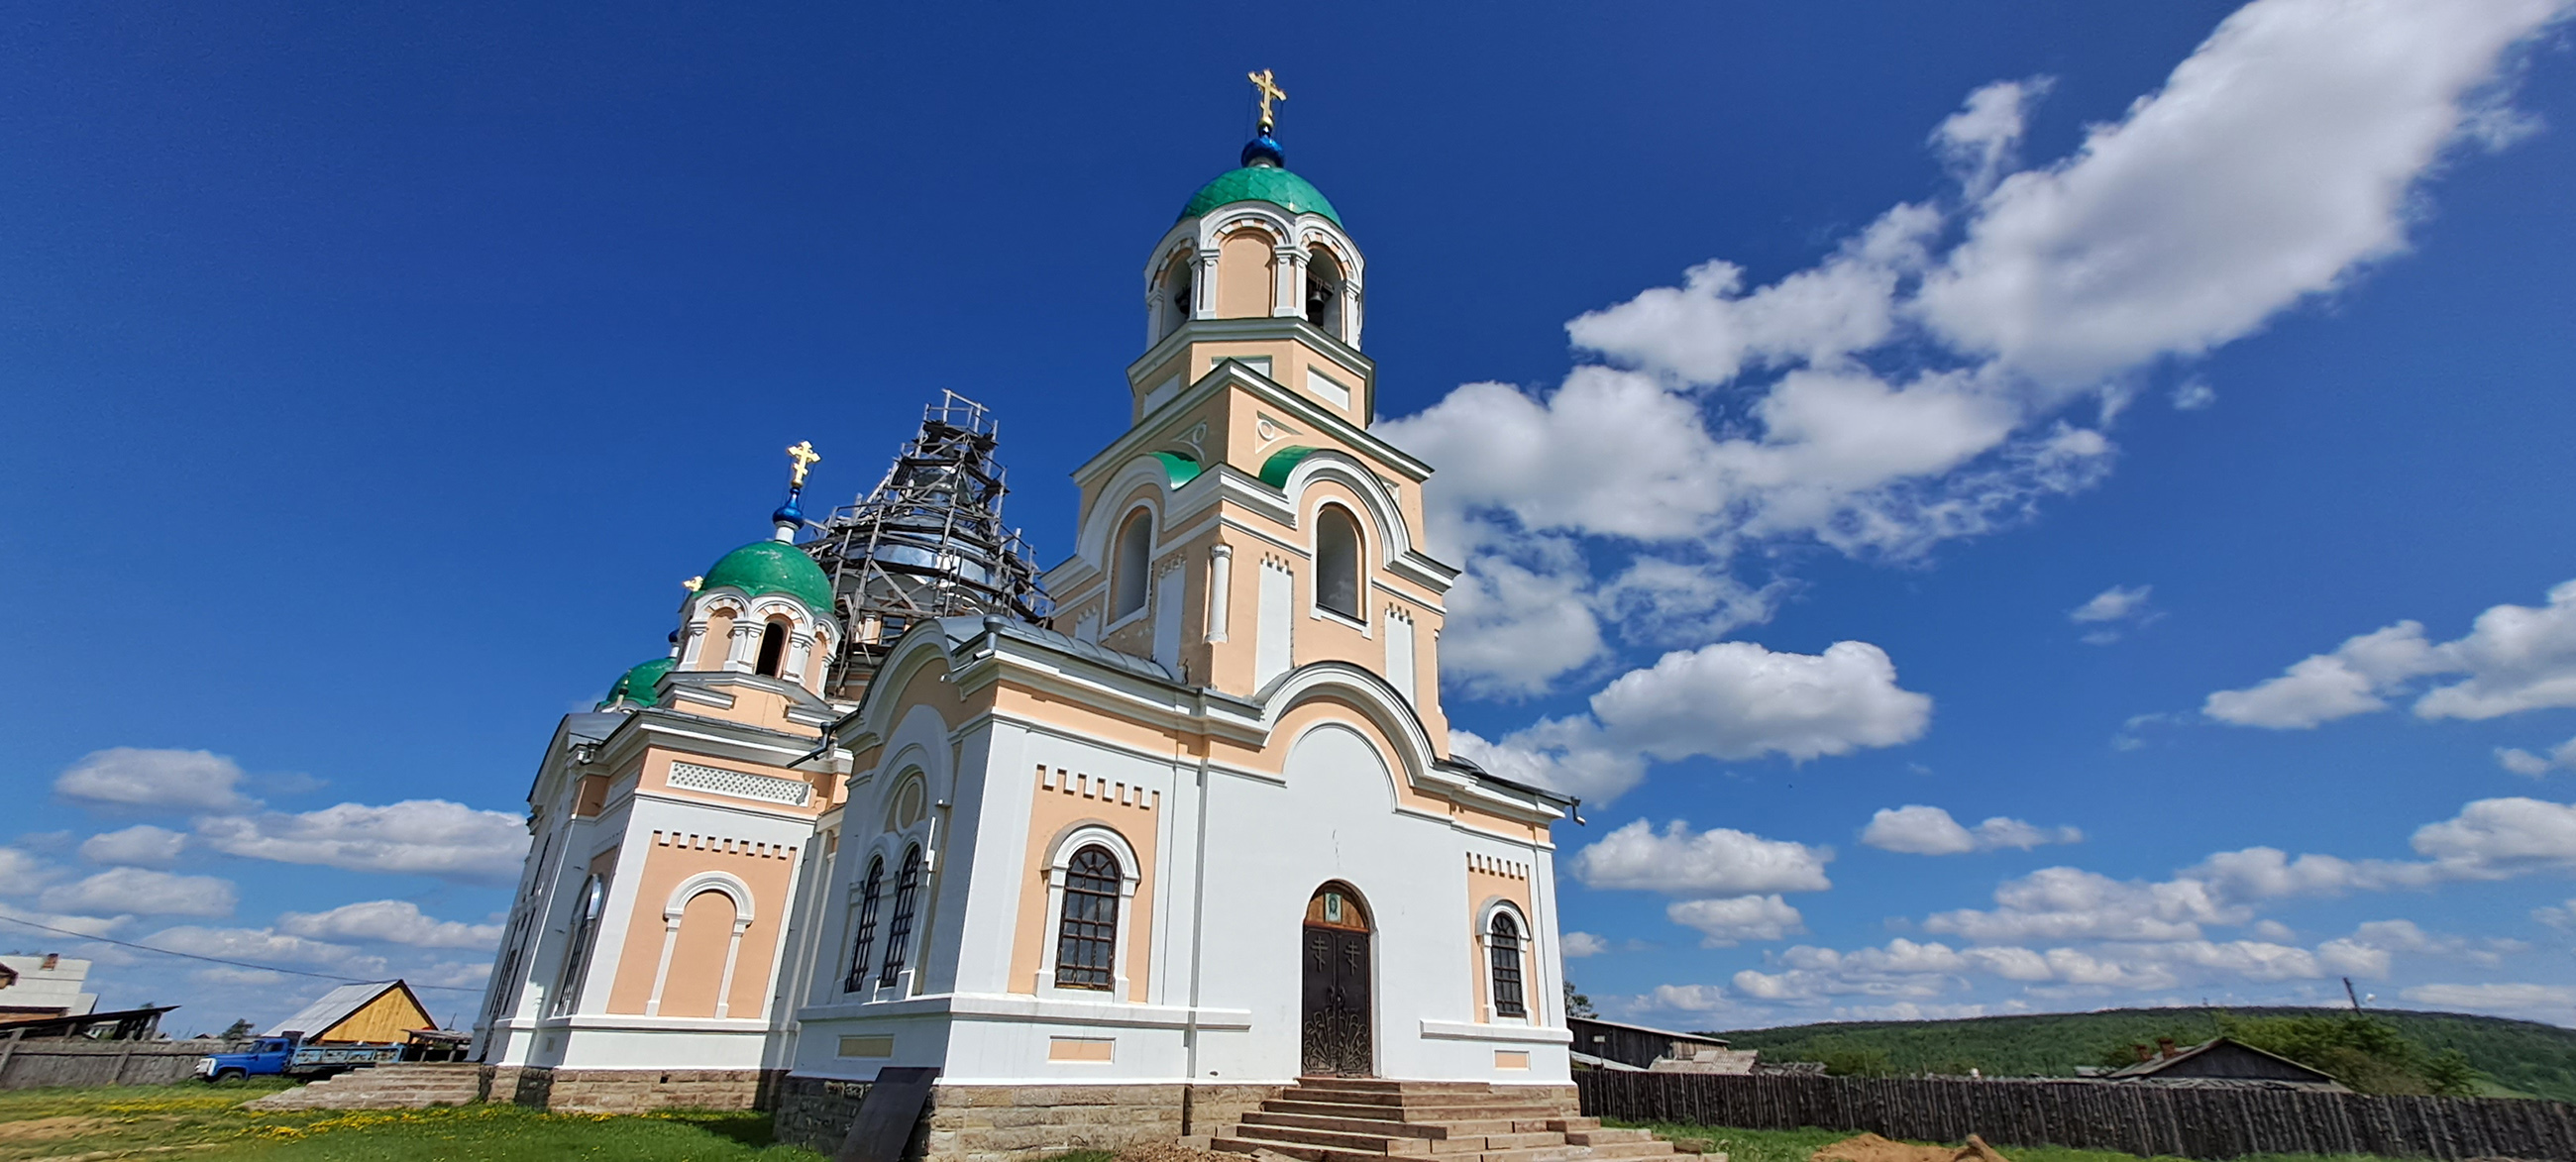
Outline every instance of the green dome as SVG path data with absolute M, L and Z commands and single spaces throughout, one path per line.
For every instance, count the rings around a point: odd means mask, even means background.
M 636 665 L 629 670 L 614 683 L 601 703 L 602 707 L 612 706 L 621 700 L 648 707 L 655 705 L 657 701 L 656 688 L 661 677 L 673 668 L 674 662 L 668 658 L 660 658 Z
M 833 591 L 829 579 L 811 557 L 791 544 L 770 540 L 745 545 L 725 555 L 705 573 L 702 589 L 733 587 L 750 596 L 781 592 L 799 600 L 820 617 L 831 617 L 834 611 Z
M 1340 227 L 1341 221 L 1331 203 L 1309 182 L 1286 169 L 1270 166 L 1248 166 L 1222 174 L 1199 189 L 1191 198 L 1180 215 L 1184 219 L 1199 216 L 1216 207 L 1242 201 L 1268 202 L 1293 212 L 1319 214 Z

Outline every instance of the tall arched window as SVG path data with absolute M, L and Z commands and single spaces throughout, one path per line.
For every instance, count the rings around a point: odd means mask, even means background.
M 1148 572 L 1152 550 L 1152 518 L 1150 512 L 1139 509 L 1119 529 L 1113 561 L 1113 599 L 1110 617 L 1113 621 L 1141 610 L 1146 604 L 1148 589 Z
M 1122 869 L 1109 849 L 1096 844 L 1083 847 L 1069 861 L 1065 878 L 1055 983 L 1060 987 L 1107 990 L 1113 987 L 1119 902 L 1123 883 Z
M 885 955 L 877 981 L 881 987 L 894 985 L 905 966 L 906 950 L 913 929 L 921 869 L 921 848 L 917 845 L 907 849 L 898 874 Z
M 1156 339 L 1169 334 L 1188 321 L 1193 315 L 1193 284 L 1191 276 L 1191 258 L 1187 253 L 1176 257 L 1165 270 L 1161 286 L 1163 324 L 1157 332 Z
M 1497 910 L 1491 919 L 1488 936 L 1492 998 L 1496 1016 L 1526 1017 L 1522 965 L 1522 942 L 1520 929 L 1509 910 Z
M 780 675 L 786 646 L 786 627 L 780 622 L 770 621 L 764 627 L 754 672 L 762 676 L 776 677 Z
M 885 868 L 882 856 L 871 858 L 863 884 L 861 901 L 853 928 L 854 934 L 850 967 L 844 982 L 844 992 L 859 992 L 864 988 L 870 965 Z
M 1316 547 L 1316 602 L 1325 609 L 1356 619 L 1361 618 L 1361 543 L 1357 524 L 1345 509 L 1326 505 L 1318 511 Z
M 582 984 L 588 968 L 605 902 L 605 882 L 603 877 L 595 875 L 588 878 L 576 899 L 571 931 L 559 984 L 549 1008 L 552 1016 L 571 1012 L 577 1004 Z

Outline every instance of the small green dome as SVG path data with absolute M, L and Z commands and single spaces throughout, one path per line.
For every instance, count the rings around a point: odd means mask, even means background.
M 727 554 L 705 572 L 702 590 L 729 586 L 751 596 L 780 592 L 799 600 L 820 617 L 829 617 L 834 615 L 833 591 L 829 578 L 809 555 L 791 544 L 772 540 L 750 543 Z
M 1319 214 L 1340 227 L 1341 221 L 1331 203 L 1310 182 L 1283 168 L 1264 165 L 1240 168 L 1221 175 L 1200 188 L 1191 198 L 1180 215 L 1184 219 L 1199 216 L 1216 207 L 1242 201 L 1268 202 L 1293 212 Z
M 646 707 L 654 706 L 657 702 L 656 688 L 660 679 L 673 668 L 674 662 L 668 658 L 659 658 L 636 665 L 623 674 L 612 686 L 600 705 L 604 707 L 612 706 L 622 700 Z

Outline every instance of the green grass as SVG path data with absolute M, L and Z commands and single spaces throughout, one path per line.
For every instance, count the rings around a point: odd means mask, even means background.
M 1828 1023 L 1720 1033 L 1740 1049 L 1761 1049 L 1770 1060 L 1824 1060 L 1836 1053 L 1879 1052 L 1897 1073 L 1963 1073 L 1972 1065 L 1988 1076 L 2073 1076 L 2076 1067 L 2099 1064 L 2109 1051 L 2169 1035 L 2185 1045 L 2205 1040 L 2217 1032 L 2216 1008 L 2117 1009 L 2090 1013 L 2016 1015 L 1941 1021 Z M 2531 1022 L 2463 1014 L 2373 1009 L 2372 1013 L 2427 1050 L 2458 1049 L 2487 1081 L 2480 1091 L 2493 1096 L 2536 1096 L 2576 1102 L 2576 1030 Z M 2245 1017 L 2316 1014 L 2318 1009 L 2242 1008 L 2227 1011 Z
M 1706 1143 L 1705 1150 L 1727 1152 L 1730 1162 L 1806 1162 L 1816 1149 L 1857 1135 L 1855 1131 L 1819 1129 L 1751 1130 L 1656 1122 L 1633 1122 L 1605 1118 L 1605 1125 L 1647 1129 L 1669 1139 L 1696 1139 Z M 2139 1162 L 2138 1156 L 2109 1151 L 2046 1147 L 2021 1147 L 1994 1143 L 1996 1149 L 2015 1162 Z M 2237 1162 L 2394 1162 L 2369 1155 L 2255 1155 Z M 2153 1162 L 2187 1162 L 2180 1158 L 2159 1157 Z
M 184 1158 L 188 1162 L 413 1162 L 422 1158 L 468 1162 L 549 1162 L 556 1159 L 595 1159 L 622 1162 L 822 1162 L 812 1151 L 770 1144 L 770 1114 L 734 1111 L 668 1111 L 638 1116 L 551 1114 L 502 1103 L 411 1111 L 306 1111 L 255 1113 L 235 1108 L 242 1102 L 289 1085 L 262 1078 L 254 1081 L 148 1087 L 103 1087 L 0 1092 L 0 1162 L 42 1159 Z

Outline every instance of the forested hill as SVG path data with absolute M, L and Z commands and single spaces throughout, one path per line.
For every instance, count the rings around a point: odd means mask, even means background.
M 2220 1011 L 2243 1017 L 2311 1015 L 2329 1011 L 2310 1008 L 2163 1008 L 2110 1010 L 2086 1013 L 2002 1016 L 1940 1021 L 1827 1023 L 1717 1033 L 1740 1049 L 1761 1049 L 1769 1060 L 1871 1060 L 1899 1073 L 1965 1073 L 1971 1066 L 1993 1076 L 2072 1076 L 2078 1066 L 2098 1065 L 2122 1048 L 2168 1036 L 2187 1046 L 2215 1036 Z M 2576 1102 L 2576 1030 L 2525 1021 L 2465 1014 L 2373 1009 L 2371 1015 L 2385 1020 L 2428 1050 L 2457 1049 L 2498 1089 Z

